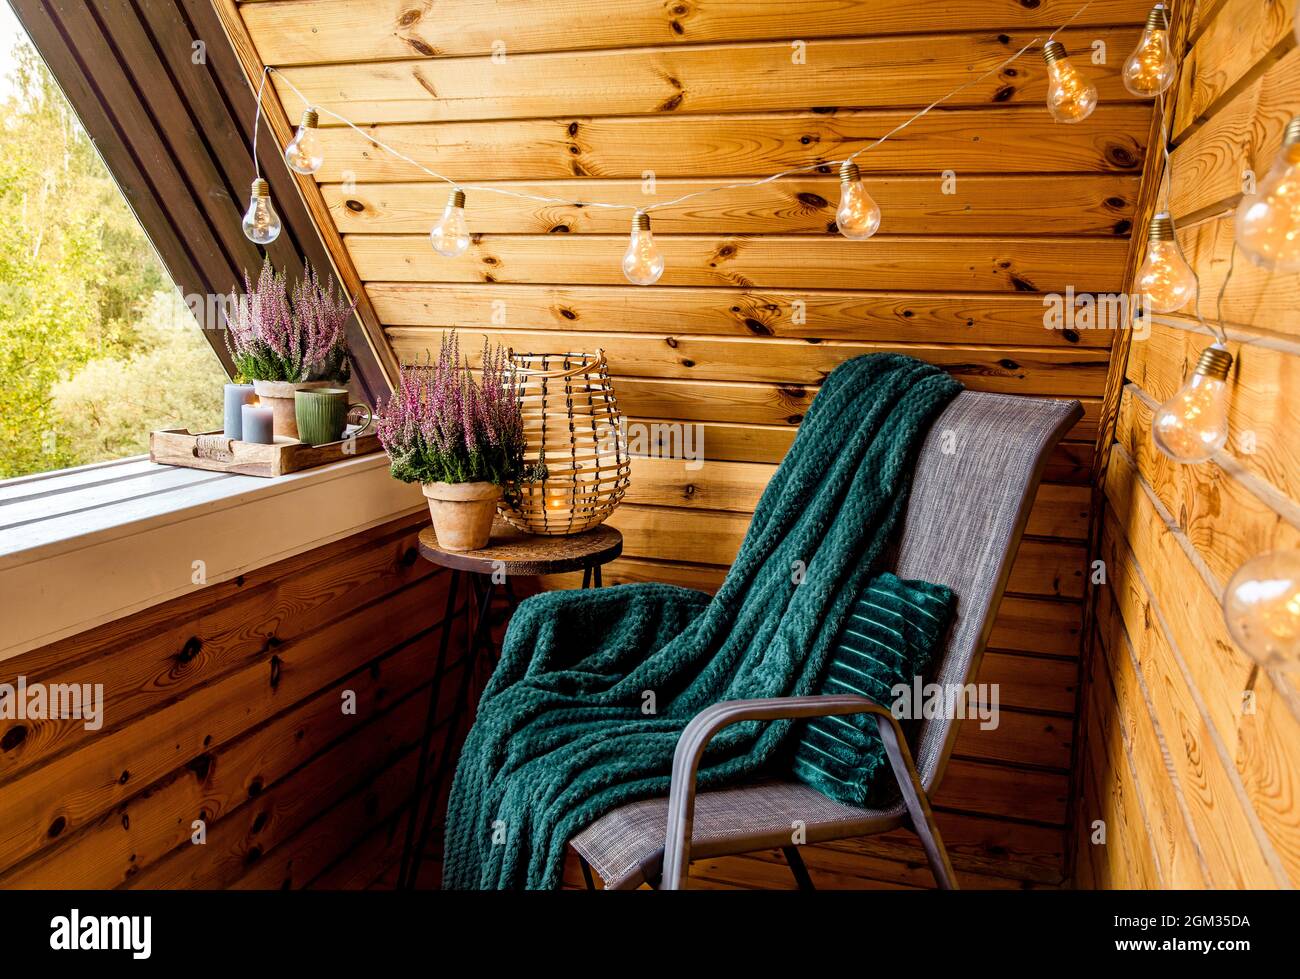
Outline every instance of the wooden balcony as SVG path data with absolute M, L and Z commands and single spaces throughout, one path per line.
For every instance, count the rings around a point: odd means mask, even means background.
M 1230 578 L 1251 557 L 1300 544 L 1300 340 L 1293 278 L 1233 254 L 1244 169 L 1263 181 L 1300 106 L 1300 67 L 1289 4 L 1243 0 L 1170 4 L 1179 71 L 1164 115 L 1123 86 L 1120 69 L 1148 17 L 1148 0 L 1095 0 L 1058 36 L 1099 89 L 1100 107 L 1078 126 L 1051 122 L 1042 42 L 1080 3 L 662 3 L 657 0 L 420 3 L 391 0 L 158 0 L 148 3 L 10 0 L 183 293 L 215 294 L 263 260 L 238 225 L 253 172 L 255 89 L 268 78 L 257 153 L 286 229 L 264 253 L 280 268 L 327 267 L 359 302 L 349 328 L 357 399 L 385 401 L 400 364 L 428 357 L 451 328 L 470 351 L 488 340 L 521 351 L 604 351 L 621 408 L 632 425 L 693 425 L 704 441 L 699 460 L 634 455 L 628 492 L 607 523 L 622 534 L 622 555 L 603 568 L 604 587 L 655 580 L 715 592 L 740 549 L 756 507 L 830 371 L 862 353 L 905 352 L 948 371 L 971 391 L 1078 400 L 1084 411 L 1048 458 L 975 681 L 1000 690 L 999 726 L 964 720 L 932 805 L 960 885 L 988 889 L 1257 889 L 1300 885 L 1300 674 L 1253 658 L 1230 634 L 1220 607 Z M 451 574 L 418 551 L 429 514 L 417 490 L 391 483 L 377 455 L 302 479 L 190 478 L 140 460 L 0 483 L 1 692 L 0 705 L 0 889 L 387 889 L 397 886 L 430 694 L 440 706 L 426 785 L 454 764 L 494 660 L 467 655 L 459 595 L 448 661 L 436 661 Z M 1166 209 L 1199 283 L 1200 303 L 1109 329 L 1047 319 L 1059 297 L 1132 294 L 1153 215 Z M 1156 448 L 1150 425 L 1222 327 L 1232 358 L 1228 443 L 1206 462 L 1179 466 Z M 824 889 L 932 888 L 935 882 L 915 833 L 904 830 L 801 848 L 812 882 Z M 693 197 L 652 214 L 668 270 L 655 286 L 629 285 L 619 267 L 630 212 L 576 203 L 668 200 L 804 166 L 779 180 Z M 958 93 L 858 160 L 885 219 L 869 244 L 836 233 L 837 163 L 961 85 Z M 779 849 L 695 861 L 690 887 L 765 889 L 797 886 Z M 17 680 L 105 691 L 99 726 L 18 715 Z M 426 237 L 452 182 L 466 187 L 473 243 L 456 259 L 435 255 Z M 326 162 L 315 175 L 293 174 L 279 157 L 305 105 L 319 106 Z M 439 885 L 445 779 L 417 887 Z M 578 574 L 521 577 L 513 597 L 583 584 Z M 498 592 L 487 611 L 491 642 L 500 644 L 513 607 Z M 587 886 L 574 853 L 563 886 Z M 980 78 L 1025 45 L 1024 58 Z

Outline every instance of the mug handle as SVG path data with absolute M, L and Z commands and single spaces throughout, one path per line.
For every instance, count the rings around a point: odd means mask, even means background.
M 363 403 L 353 403 L 348 406 L 347 413 L 349 416 L 353 410 L 359 408 L 365 411 L 366 415 L 366 422 L 356 432 L 352 433 L 352 437 L 359 437 L 365 434 L 373 425 L 373 410 L 367 405 Z

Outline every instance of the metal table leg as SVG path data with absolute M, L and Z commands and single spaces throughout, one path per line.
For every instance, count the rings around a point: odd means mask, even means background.
M 461 572 L 452 569 L 438 646 L 438 650 L 431 686 L 424 730 L 420 745 L 420 752 L 416 778 L 408 805 L 410 811 L 402 853 L 397 884 L 398 889 L 413 885 L 413 876 L 409 874 L 416 828 L 421 808 L 422 788 L 427 772 L 433 733 L 435 729 L 439 690 L 445 669 Z
M 452 570 L 423 735 L 415 785 L 410 796 L 408 819 L 397 884 L 398 889 L 413 889 L 431 835 L 438 803 L 451 769 L 452 745 L 465 713 L 472 679 L 481 651 L 491 651 L 491 604 L 498 593 L 504 593 L 510 613 L 519 605 L 511 581 L 499 586 L 488 576 Z M 438 727 L 437 708 L 441 685 L 446 673 L 448 649 L 456 615 L 456 598 L 462 576 L 468 578 L 472 594 L 467 599 L 463 613 L 467 639 L 462 675 L 447 727 L 443 749 L 439 755 L 433 777 L 426 788 L 425 781 L 431 761 L 433 736 Z M 602 586 L 601 569 L 598 564 L 584 568 L 583 589 Z
M 472 604 L 467 602 L 465 612 L 468 640 L 460 684 L 447 725 L 444 743 L 433 778 L 426 791 L 427 798 L 422 815 L 414 811 L 408 826 L 408 838 L 418 818 L 421 827 L 417 842 L 407 860 L 408 872 L 402 886 L 409 888 L 414 887 L 433 827 L 437 806 L 451 768 L 452 744 L 464 715 L 473 675 L 480 651 L 491 648 L 491 604 L 498 588 L 490 578 L 476 575 L 470 579 L 475 599 Z M 430 695 L 436 700 L 439 691 L 436 686 Z M 432 728 L 429 732 L 431 742 L 433 732 Z

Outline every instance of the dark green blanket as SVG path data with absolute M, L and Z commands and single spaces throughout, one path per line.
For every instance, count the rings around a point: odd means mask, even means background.
M 881 354 L 846 361 L 828 377 L 810 408 L 793 445 L 760 500 L 739 554 L 716 597 L 668 585 L 648 584 L 545 593 L 522 602 L 511 621 L 502 653 L 460 757 L 447 814 L 443 883 L 446 888 L 552 888 L 558 885 L 567 840 L 619 804 L 668 793 L 673 752 L 682 729 L 700 709 L 724 700 L 808 694 L 814 690 L 848 609 L 884 551 L 907 498 L 915 454 L 929 424 L 961 387 L 933 366 L 904 356 Z M 751 775 L 770 764 L 793 722 L 743 723 L 723 730 L 706 750 L 698 777 L 703 789 Z

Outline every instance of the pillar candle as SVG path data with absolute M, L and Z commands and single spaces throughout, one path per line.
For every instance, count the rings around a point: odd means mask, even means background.
M 273 409 L 269 406 L 258 404 L 246 404 L 241 407 L 243 441 L 251 443 L 270 444 L 274 443 L 273 430 Z
M 252 385 L 227 383 L 224 387 L 224 434 L 226 438 L 242 440 L 242 418 L 241 409 L 243 405 L 252 403 L 255 399 L 255 393 Z

